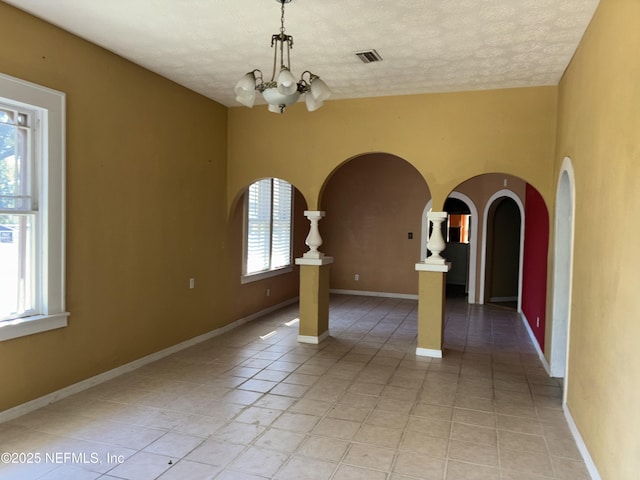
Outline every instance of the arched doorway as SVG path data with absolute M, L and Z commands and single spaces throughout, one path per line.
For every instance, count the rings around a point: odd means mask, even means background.
M 447 209 L 447 201 L 453 199 L 463 203 L 469 211 L 467 243 L 468 257 L 466 268 L 466 274 L 468 281 L 466 285 L 466 292 L 468 295 L 468 303 L 476 303 L 477 254 L 478 242 L 478 229 L 479 221 L 478 210 L 475 203 L 470 197 L 463 193 L 456 191 L 452 191 L 446 201 L 444 210 L 451 214 Z M 427 250 L 426 245 L 429 233 L 427 230 L 428 227 L 427 214 L 432 207 L 431 199 L 425 207 L 422 217 L 421 242 L 421 250 L 420 259 L 423 260 L 427 255 Z M 445 249 L 444 256 L 449 260 L 447 249 Z M 447 239 L 446 233 L 443 238 Z
M 573 168 L 569 158 L 565 158 L 562 166 L 556 194 L 554 261 L 553 286 L 554 284 L 552 315 L 553 320 L 551 344 L 550 365 L 550 373 L 552 377 L 565 377 L 567 369 L 567 358 L 569 338 L 571 295 L 571 283 L 573 252 L 575 194 Z
M 414 266 L 420 259 L 420 241 L 419 237 L 422 209 L 430 194 L 428 186 L 420 172 L 406 160 L 391 154 L 379 152 L 363 154 L 348 160 L 335 170 L 323 186 L 320 202 L 321 208 L 326 214 L 321 226 L 323 249 L 334 258 L 330 273 L 331 292 L 339 293 L 416 299 L 418 294 L 418 278 Z
M 511 191 L 505 189 L 497 192 L 488 200 L 484 215 L 484 227 L 481 284 L 481 303 L 489 302 L 512 306 L 521 312 L 523 247 L 524 233 L 524 207 L 519 197 Z

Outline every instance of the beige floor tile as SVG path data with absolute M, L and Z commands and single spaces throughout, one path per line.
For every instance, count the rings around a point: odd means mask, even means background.
M 494 402 L 493 398 L 488 398 L 475 396 L 457 395 L 456 396 L 454 401 L 454 405 L 459 408 L 475 410 L 491 413 L 493 413 L 495 409 Z
M 306 438 L 306 434 L 283 430 L 270 428 L 256 440 L 255 445 L 265 448 L 286 452 L 293 453 Z
M 143 452 L 139 452 L 127 459 L 121 464 L 112 469 L 109 473 L 113 476 L 128 480 L 154 480 L 172 466 L 168 462 L 172 460 L 170 457 Z
M 274 478 L 278 480 L 328 480 L 331 476 L 336 468 L 337 464 L 323 460 L 303 457 L 294 456 L 290 460 L 277 474 Z
M 280 383 L 269 392 L 276 395 L 289 396 L 287 397 L 300 398 L 306 394 L 310 387 L 309 386 L 292 384 L 284 383 Z
M 500 480 L 500 471 L 496 468 L 459 462 L 450 459 L 447 463 L 447 470 L 445 480 Z
M 353 443 L 343 461 L 344 464 L 367 468 L 375 470 L 389 471 L 395 456 L 395 449 L 388 449 L 376 447 L 369 445 Z
M 541 455 L 513 450 L 501 449 L 499 455 L 501 468 L 524 473 L 539 474 L 545 476 L 553 476 L 553 470 L 550 459 L 547 455 Z
M 215 437 L 217 440 L 236 444 L 242 444 L 247 445 L 254 441 L 265 429 L 265 427 L 253 424 L 249 424 L 237 422 L 233 422 L 221 428 L 216 432 Z
M 407 398 L 403 399 L 387 397 L 378 397 L 379 399 L 376 404 L 375 408 L 379 410 L 383 410 L 397 413 L 402 414 L 409 414 L 413 409 L 415 405 L 415 402 L 413 398 Z
M 100 473 L 92 472 L 75 465 L 61 465 L 42 476 L 37 478 L 40 480 L 94 480 L 98 478 L 102 478 Z M 14 478 L 20 478 L 18 475 Z M 6 477 L 10 479 L 15 477 Z M 1 468 L 0 473 L 1 475 Z
M 586 468 L 584 462 L 562 458 L 552 457 L 552 461 L 556 476 L 557 479 L 564 480 L 590 480 L 591 477 Z
M 280 371 L 276 370 L 272 370 L 267 368 L 257 373 L 253 378 L 257 380 L 263 380 L 275 382 L 281 382 L 290 374 L 287 372 Z
M 186 456 L 187 460 L 204 463 L 218 467 L 225 467 L 239 455 L 246 447 L 242 445 L 228 443 L 217 439 L 211 439 L 206 441 Z
M 0 465 L 0 478 L 41 478 L 45 480 L 88 480 L 132 477 L 146 465 L 151 465 L 141 478 L 157 473 L 162 480 L 181 479 L 249 480 L 323 478 L 338 480 L 494 479 L 509 480 L 576 479 L 589 478 L 561 409 L 561 384 L 546 375 L 516 313 L 488 306 L 470 306 L 460 300 L 447 300 L 447 317 L 445 358 L 433 359 L 415 356 L 417 305 L 416 301 L 339 295 L 331 298 L 331 337 L 318 346 L 297 343 L 297 328 L 282 325 L 298 315 L 295 304 L 224 334 L 0 426 L 0 448 L 7 451 L 27 451 L 37 445 L 47 450 L 123 455 L 128 462 L 93 465 L 77 470 L 75 465 L 37 465 L 32 468 Z M 261 341 L 259 335 L 276 330 L 278 334 Z M 172 459 L 171 466 L 151 462 L 158 459 Z
M 403 475 L 411 476 L 416 478 L 428 480 L 440 480 L 443 478 L 445 469 L 445 460 L 411 452 L 399 452 L 394 468 L 394 472 Z
M 178 459 L 183 457 L 189 453 L 202 443 L 204 442 L 204 438 L 173 432 L 169 432 L 148 446 L 144 450 L 145 452 L 168 456 L 174 459 Z
M 340 465 L 333 478 L 333 480 L 387 480 L 387 473 L 383 472 L 370 470 L 368 469 L 342 464 L 344 465 Z
M 349 392 L 357 394 L 370 395 L 375 395 L 377 396 L 381 394 L 384 388 L 384 384 L 376 383 L 371 383 L 365 382 L 359 379 L 348 387 Z
M 496 416 L 492 413 L 459 408 L 454 408 L 453 421 L 457 423 L 461 423 L 485 427 L 496 428 Z
M 452 440 L 449 446 L 448 457 L 455 460 L 493 467 L 499 467 L 498 456 L 498 450 L 496 446 L 466 442 L 456 440 Z
M 525 473 L 521 472 L 511 471 L 505 470 L 501 470 L 501 476 L 502 474 L 501 480 L 549 480 L 551 477 Z
M 317 416 L 300 413 L 296 413 L 284 412 L 277 420 L 273 422 L 272 426 L 276 428 L 303 433 L 310 432 L 316 425 L 321 418 Z
M 250 447 L 239 456 L 230 466 L 232 469 L 247 473 L 258 475 L 264 475 L 268 477 L 272 476 L 282 467 L 289 457 L 289 454 L 276 452 L 272 450 L 268 450 L 258 447 Z
M 253 392 L 266 393 L 273 389 L 277 384 L 276 382 L 264 380 L 258 380 L 253 378 L 244 382 L 236 388 L 240 390 L 245 390 Z
M 497 426 L 499 430 L 505 430 L 536 435 L 541 435 L 543 432 L 542 426 L 538 420 L 522 417 L 503 415 L 497 414 Z
M 289 412 L 294 413 L 299 413 L 317 416 L 317 417 L 321 417 L 325 415 L 332 407 L 332 403 L 316 400 L 302 398 L 294 403 L 288 410 Z
M 410 416 L 406 429 L 413 431 L 424 432 L 432 436 L 444 438 L 449 438 L 451 433 L 452 422 L 417 416 Z
M 417 416 L 433 418 L 439 420 L 444 420 L 449 421 L 452 419 L 453 411 L 452 407 L 443 406 L 430 404 L 422 402 L 417 402 L 413 414 Z
M 187 479 L 192 480 L 211 480 L 220 472 L 220 468 L 205 464 L 186 460 L 181 460 L 158 478 L 158 480 L 183 480 Z
M 471 425 L 457 423 L 453 423 L 451 438 L 456 440 L 493 445 L 497 445 L 497 433 L 496 429 Z
M 426 454 L 433 457 L 444 458 L 446 455 L 449 442 L 446 438 L 435 437 L 430 435 L 425 432 L 411 431 L 406 431 L 404 435 L 399 448 L 403 450 Z
M 283 379 L 284 383 L 305 386 L 310 386 L 317 382 L 321 377 L 317 375 L 311 375 L 307 374 L 299 373 L 300 370 L 295 371 L 297 372 L 291 373 L 287 378 Z
M 344 455 L 350 444 L 348 441 L 339 440 L 335 438 L 322 437 L 318 436 L 308 436 L 296 453 L 304 456 L 338 462 Z
M 366 443 L 382 447 L 392 448 L 396 448 L 399 444 L 402 434 L 402 430 L 400 429 L 371 425 L 363 425 L 353 439 L 358 442 Z
M 399 414 L 384 410 L 374 409 L 364 422 L 367 424 L 381 426 L 392 428 L 404 428 L 407 424 L 409 420 L 409 416 Z
M 245 423 L 264 426 L 268 426 L 283 413 L 283 411 L 257 407 L 248 407 L 234 419 L 235 421 Z
M 331 410 L 327 414 L 328 417 L 354 421 L 361 422 L 365 420 L 369 415 L 372 411 L 372 409 L 363 407 L 356 407 L 350 406 L 346 404 L 338 404 L 331 408 Z
M 546 436 L 545 439 L 550 454 L 555 457 L 563 457 L 569 459 L 582 460 L 582 458 L 575 441 L 571 436 L 564 437 L 554 437 Z
M 360 422 L 356 422 L 328 417 L 321 420 L 313 430 L 313 434 L 332 437 L 347 440 L 352 439 L 360 427 Z

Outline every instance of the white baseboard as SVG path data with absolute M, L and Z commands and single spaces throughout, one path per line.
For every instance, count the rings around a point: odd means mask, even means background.
M 328 330 L 321 334 L 322 335 L 315 337 L 317 336 L 298 335 L 298 342 L 302 343 L 315 344 L 319 344 L 329 336 L 329 332 Z
M 25 403 L 0 412 L 0 423 L 8 421 L 43 407 L 49 404 L 85 390 L 99 384 L 139 368 L 145 365 L 225 333 L 253 320 L 291 304 L 297 302 L 299 298 L 295 297 L 245 317 L 219 328 L 141 358 L 102 373 Z
M 550 372 L 551 372 L 550 366 L 544 354 L 544 353 L 541 349 L 537 339 L 524 313 L 525 312 L 519 312 L 524 325 L 526 328 L 532 342 L 536 350 L 540 360 L 544 367 L 547 374 L 551 376 Z
M 564 414 L 579 451 L 585 463 L 588 472 L 592 480 L 601 480 L 601 477 L 594 462 L 582 437 L 566 403 L 564 403 L 563 408 Z
M 416 355 L 419 356 L 437 358 L 442 358 L 443 354 L 442 350 L 429 349 L 417 347 L 416 350 Z
M 406 294 L 387 292 L 383 292 L 363 291 L 357 290 L 335 289 L 330 289 L 330 293 L 337 294 L 353 295 L 368 296 L 390 298 L 395 298 L 417 300 L 419 296 L 416 294 Z

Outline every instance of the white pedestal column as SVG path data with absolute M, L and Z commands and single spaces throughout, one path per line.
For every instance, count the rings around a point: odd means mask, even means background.
M 451 264 L 440 255 L 445 250 L 446 244 L 442 235 L 441 225 L 447 218 L 447 212 L 428 212 L 427 217 L 432 227 L 431 234 L 427 243 L 427 248 L 433 253 L 422 262 L 415 265 L 415 269 L 419 272 L 418 336 L 418 342 L 415 355 L 441 358 L 443 354 L 443 341 L 444 325 L 446 273 L 451 269 Z
M 318 251 L 318 247 L 322 245 L 322 239 L 319 232 L 318 221 L 325 216 L 325 211 L 305 211 L 304 215 L 310 220 L 310 230 L 305 242 L 309 249 L 302 257 L 295 260 L 296 264 L 300 266 L 300 295 L 299 306 L 300 316 L 298 342 L 318 344 L 329 335 L 329 266 L 333 261 L 332 257 L 325 256 L 322 252 Z
M 445 259 L 440 256 L 441 252 L 445 250 L 446 246 L 442 233 L 441 226 L 448 216 L 447 212 L 428 212 L 427 217 L 431 226 L 432 224 L 431 234 L 427 243 L 427 247 L 431 252 L 433 254 L 425 259 L 425 263 L 443 265 L 447 262 Z
M 318 223 L 325 215 L 325 211 L 310 211 L 308 210 L 303 212 L 310 222 L 310 231 L 304 243 L 309 247 L 309 250 L 303 254 L 303 258 L 314 259 L 320 259 L 324 257 L 324 253 L 318 251 L 318 248 L 323 244 L 319 231 Z

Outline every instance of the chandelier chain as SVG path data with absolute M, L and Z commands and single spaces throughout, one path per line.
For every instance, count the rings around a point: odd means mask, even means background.
M 281 0 L 281 30 L 280 28 L 281 34 L 284 34 L 285 30 L 284 24 L 285 8 L 285 0 Z

